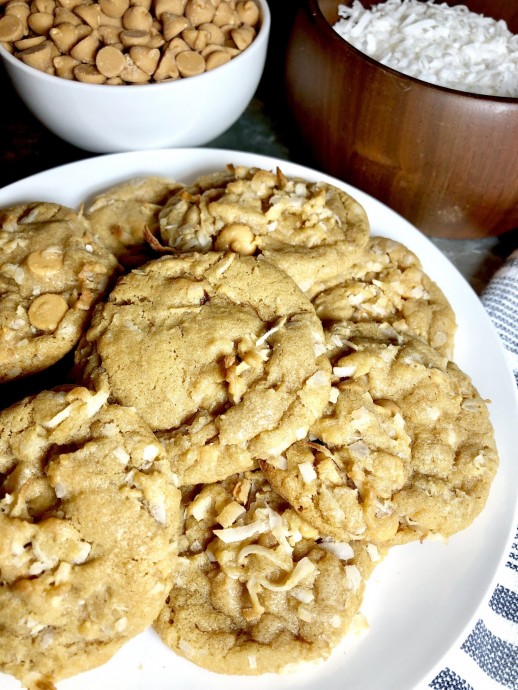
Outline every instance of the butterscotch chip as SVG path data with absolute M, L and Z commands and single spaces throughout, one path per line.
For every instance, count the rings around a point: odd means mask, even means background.
M 28 318 L 31 325 L 37 329 L 43 331 L 54 332 L 65 315 L 69 308 L 66 300 L 60 295 L 50 293 L 37 296 L 31 303 L 28 310 Z
M 99 0 L 99 4 L 102 12 L 110 17 L 117 18 L 122 17 L 125 12 L 129 6 L 129 0 Z
M 36 46 L 41 44 L 46 40 L 45 36 L 35 36 L 33 37 L 19 40 L 14 42 L 14 46 L 18 51 L 22 51 Z
M 58 57 L 54 58 L 53 62 L 57 75 L 63 78 L 71 79 L 75 79 L 74 71 L 75 67 L 80 63 L 69 55 L 63 55 Z
M 76 352 L 77 377 L 95 388 L 109 390 L 112 400 L 135 407 L 163 441 L 170 456 L 172 469 L 181 484 L 214 481 L 255 465 L 258 458 L 277 456 L 304 434 L 323 409 L 329 396 L 329 362 L 324 353 L 322 328 L 308 299 L 287 275 L 261 259 L 233 254 L 208 253 L 165 257 L 149 263 L 122 278 L 93 316 L 92 323 Z
M 150 75 L 135 64 L 130 54 L 124 54 L 125 66 L 120 75 L 121 79 L 130 83 L 145 83 L 150 80 Z M 127 44 L 133 47 L 138 47 L 138 45 Z
M 81 62 L 86 63 L 91 65 L 95 64 L 95 56 L 100 44 L 99 45 L 99 40 L 96 34 L 92 32 L 73 46 L 70 51 L 71 56 Z
M 284 466 L 262 463 L 263 470 L 275 489 L 287 499 L 301 515 L 318 529 L 336 539 L 364 539 L 391 545 L 436 536 L 447 537 L 467 527 L 484 507 L 498 464 L 498 457 L 487 407 L 467 375 L 422 340 L 399 333 L 389 326 L 370 323 L 353 325 L 346 322 L 333 325 L 328 334 L 329 352 L 333 368 L 334 381 L 328 406 L 311 428 L 308 438 L 288 449 Z
M 53 25 L 53 15 L 48 13 L 40 12 L 36 12 L 29 15 L 27 20 L 28 25 L 33 32 L 39 35 L 44 35 L 48 34 L 49 30 Z
M 80 17 L 75 14 L 71 9 L 63 7 L 57 6 L 54 12 L 54 25 L 57 26 L 64 22 L 70 23 L 76 25 L 82 25 L 82 21 Z
M 96 302 L 104 293 L 117 267 L 116 259 L 95 237 L 89 222 L 73 210 L 57 204 L 34 202 L 0 210 L 0 381 L 6 381 L 43 370 L 60 359 L 75 346 Z
M 148 10 L 142 6 L 132 6 L 126 10 L 122 18 L 122 24 L 125 30 L 137 30 L 150 31 L 153 24 L 153 18 Z
M 130 49 L 130 56 L 136 66 L 145 72 L 149 75 L 153 75 L 156 70 L 160 57 L 160 51 L 156 48 L 151 48 L 143 46 L 132 46 Z
M 189 21 L 192 26 L 197 26 L 203 23 L 207 23 L 211 22 L 214 16 L 218 2 L 215 0 L 187 0 L 184 12 L 185 16 Z
M 124 47 L 139 46 L 145 46 L 149 44 L 150 40 L 150 34 L 148 31 L 140 30 L 123 30 L 119 35 L 120 41 Z
M 201 31 L 207 32 L 209 36 L 209 43 L 213 45 L 218 45 L 222 46 L 225 40 L 225 36 L 221 28 L 212 23 L 203 23 L 197 28 Z
M 0 18 L 0 41 L 16 41 L 22 38 L 25 32 L 24 27 L 24 23 L 17 16 L 10 14 L 11 15 L 6 15 Z
M 24 63 L 41 71 L 47 72 L 52 70 L 52 53 L 51 46 L 49 41 L 44 41 L 44 42 L 26 49 L 16 55 L 24 62 Z
M 176 63 L 181 76 L 184 77 L 194 76 L 203 73 L 205 70 L 205 60 L 198 52 L 189 50 L 181 52 L 176 56 Z
M 240 253 L 239 244 L 246 246 L 244 254 L 260 255 L 286 272 L 310 298 L 321 290 L 339 283 L 348 267 L 357 260 L 368 240 L 369 224 L 364 208 L 350 196 L 339 189 L 327 184 L 285 177 L 280 170 L 273 172 L 256 168 L 230 167 L 227 172 L 201 178 L 171 199 L 160 215 L 161 240 L 178 251 L 232 250 Z M 243 242 L 239 242 L 236 229 L 241 226 Z
M 0 413 L 0 670 L 15 676 L 27 687 L 53 687 L 54 682 L 106 662 L 123 644 L 149 626 L 159 612 L 170 585 L 170 575 L 176 558 L 180 492 L 173 486 L 161 445 L 133 410 L 107 404 L 105 396 L 69 386 L 66 390 L 47 391 L 25 399 Z
M 390 323 L 396 330 L 421 337 L 447 357 L 452 358 L 456 323 L 455 315 L 443 292 L 425 273 L 417 256 L 402 244 L 382 237 L 372 237 L 359 260 L 347 270 L 340 284 L 320 293 L 312 299 L 317 313 L 326 326 L 338 321 Z
M 51 275 L 61 270 L 63 266 L 63 253 L 59 247 L 52 247 L 39 251 L 35 251 L 28 255 L 27 260 L 27 265 L 30 270 L 37 275 L 44 276 Z
M 96 56 L 96 65 L 98 70 L 106 77 L 110 78 L 119 76 L 124 69 L 126 64 L 123 53 L 118 49 L 112 46 L 105 46 L 99 50 Z
M 74 10 L 75 14 L 85 21 L 88 25 L 94 29 L 99 28 L 101 21 L 101 9 L 99 4 L 94 3 L 90 4 L 81 4 L 75 7 Z
M 54 43 L 62 53 L 67 53 L 78 43 L 81 38 L 84 38 L 83 31 L 81 28 L 69 22 L 64 22 L 55 27 L 50 29 L 49 34 L 50 37 Z M 72 57 L 69 55 L 63 55 L 62 57 Z
M 5 15 L 12 15 L 17 17 L 23 21 L 25 27 L 27 17 L 28 17 L 31 11 L 30 6 L 23 1 L 18 2 L 8 2 L 5 6 Z
M 234 42 L 236 46 L 240 51 L 244 50 L 251 44 L 255 37 L 256 33 L 252 26 L 241 26 L 240 27 L 231 31 L 231 35 Z
M 159 82 L 171 79 L 175 79 L 179 77 L 179 73 L 174 54 L 168 50 L 162 57 L 159 62 L 158 66 L 153 76 L 154 80 Z
M 178 654 L 201 666 L 217 673 L 251 675 L 287 670 L 296 664 L 326 658 L 345 635 L 361 604 L 366 580 L 385 553 L 360 542 L 352 545 L 322 539 L 318 532 L 302 520 L 288 503 L 272 490 L 259 470 L 232 476 L 228 480 L 186 492 L 183 503 L 185 517 L 180 544 L 180 557 L 173 578 L 173 586 L 155 625 L 162 640 Z M 249 484 L 246 504 L 242 507 L 234 501 L 234 492 L 244 481 Z M 234 519 L 228 527 L 221 524 L 230 514 Z
M 259 9 L 257 4 L 252 0 L 244 0 L 244 1 L 236 3 L 236 11 L 238 15 L 242 22 L 251 26 L 255 26 L 259 20 Z
M 229 54 L 222 50 L 215 50 L 208 55 L 205 59 L 206 63 L 206 70 L 208 71 L 213 69 L 224 64 L 229 61 L 230 61 L 231 57 Z

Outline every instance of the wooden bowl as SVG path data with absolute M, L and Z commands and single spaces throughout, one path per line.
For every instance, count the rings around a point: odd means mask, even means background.
M 518 99 L 477 95 L 429 84 L 384 66 L 359 51 L 338 35 L 332 26 L 338 19 L 338 4 L 351 4 L 352 0 L 301 0 L 292 24 L 286 51 L 284 82 L 288 107 L 313 163 L 325 171 L 356 186 L 387 204 L 429 235 L 456 238 L 481 237 L 500 234 L 518 226 Z M 518 2 L 514 0 L 463 0 L 470 10 L 498 19 L 505 19 L 511 31 L 518 33 Z M 363 3 L 367 8 L 377 3 L 371 1 Z M 446 0 L 449 5 L 460 4 L 454 0 Z

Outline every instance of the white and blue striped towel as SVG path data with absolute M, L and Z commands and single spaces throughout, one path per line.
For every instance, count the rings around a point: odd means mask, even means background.
M 451 651 L 445 660 L 445 666 L 428 686 L 434 690 L 518 690 L 518 525 L 510 552 L 499 570 L 496 587 L 490 599 L 479 612 L 479 618 L 470 634 L 460 647 Z M 494 276 L 481 296 L 482 302 L 494 324 L 505 347 L 518 385 L 518 250 L 516 250 Z

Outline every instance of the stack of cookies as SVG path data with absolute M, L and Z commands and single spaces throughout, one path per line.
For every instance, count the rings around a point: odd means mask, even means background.
M 145 177 L 108 190 L 78 211 L 39 202 L 0 211 L 0 380 L 5 391 L 24 380 L 34 391 L 0 413 L 0 670 L 15 676 L 29 689 L 51 688 L 54 682 L 105 662 L 123 643 L 152 624 L 172 651 L 217 673 L 252 674 L 283 671 L 297 662 L 326 659 L 354 624 L 369 575 L 393 546 L 434 537 L 446 538 L 468 526 L 483 508 L 499 461 L 487 407 L 466 374 L 452 362 L 456 317 L 439 287 L 429 279 L 415 254 L 392 240 L 371 236 L 366 212 L 354 198 L 329 184 L 285 177 L 282 172 L 232 166 L 187 185 L 163 178 Z

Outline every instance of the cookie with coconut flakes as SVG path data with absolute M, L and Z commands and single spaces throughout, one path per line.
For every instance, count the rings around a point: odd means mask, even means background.
M 420 339 L 398 333 L 389 325 L 343 323 L 334 325 L 329 332 L 329 352 L 333 366 L 334 382 L 328 407 L 311 428 L 309 438 L 288 449 L 282 462 L 262 463 L 262 468 L 275 490 L 284 496 L 304 518 L 322 532 L 338 539 L 364 539 L 391 545 L 436 535 L 447 537 L 467 527 L 484 507 L 498 464 L 498 457 L 487 407 L 466 374 Z
M 106 403 L 106 395 L 68 386 L 29 397 L 0 412 L 0 671 L 14 675 L 27 687 L 54 687 L 51 683 L 104 663 L 128 640 L 150 625 L 160 610 L 170 585 L 170 576 L 176 560 L 179 519 L 180 492 L 173 485 L 162 447 L 134 410 Z
M 112 400 L 135 407 L 163 441 L 180 484 L 217 481 L 254 466 L 258 458 L 279 455 L 295 440 L 302 438 L 326 405 L 330 387 L 330 366 L 325 350 L 321 325 L 308 298 L 285 273 L 260 258 L 213 252 L 164 257 L 123 277 L 94 315 L 91 326 L 76 351 L 77 378 L 98 390 L 108 390 Z
M 348 320 L 354 322 L 374 321 L 380 323 L 390 323 L 396 330 L 420 337 L 447 356 L 452 357 L 456 325 L 455 315 L 443 292 L 425 273 L 417 256 L 402 244 L 383 237 L 372 237 L 358 262 L 348 268 L 341 283 L 316 295 L 312 300 L 318 315 L 327 327 L 334 322 Z
M 344 191 L 326 183 L 285 177 L 279 169 L 274 173 L 263 169 L 230 166 L 229 171 L 213 178 L 214 186 L 210 187 L 210 177 L 202 179 L 173 197 L 160 214 L 160 227 L 162 239 L 167 245 L 179 251 L 233 251 L 245 255 L 260 255 L 290 275 L 304 292 L 311 297 L 325 288 L 340 282 L 345 268 L 357 260 L 368 240 L 369 224 L 365 210 L 358 202 Z
M 134 178 L 109 188 L 93 198 L 86 206 L 85 215 L 90 221 L 96 233 L 122 264 L 131 268 L 146 262 L 153 257 L 145 240 L 146 227 L 152 235 L 158 234 L 158 216 L 163 207 L 172 196 L 182 188 L 181 184 L 169 179 L 157 176 L 147 176 Z
M 0 210 L 0 382 L 4 382 L 44 370 L 59 360 L 75 346 L 90 316 L 93 306 L 102 297 L 118 267 L 116 259 L 96 239 L 89 222 L 74 210 L 55 203 L 33 202 Z
M 317 531 L 302 520 L 284 499 L 272 490 L 260 470 L 233 475 L 225 481 L 192 490 L 184 494 L 185 520 L 180 541 L 180 555 L 172 589 L 154 626 L 163 641 L 178 654 L 203 667 L 218 673 L 251 675 L 288 670 L 298 663 L 326 659 L 348 630 L 361 605 L 366 580 L 383 553 L 372 545 L 339 543 L 321 539 Z

